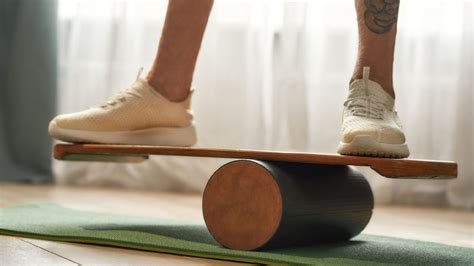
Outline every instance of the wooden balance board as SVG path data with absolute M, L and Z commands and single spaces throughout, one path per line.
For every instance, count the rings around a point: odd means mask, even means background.
M 347 165 L 368 166 L 382 176 L 399 179 L 449 179 L 457 177 L 457 166 L 456 162 L 406 159 L 394 159 L 297 152 L 183 147 L 88 144 L 57 144 L 54 148 L 54 158 L 61 160 L 130 162 L 140 162 L 145 160 L 151 155 L 165 155 L 238 159 L 225 164 L 217 169 L 210 178 L 203 193 L 203 215 L 209 232 L 224 247 L 241 250 L 259 250 L 348 240 L 361 232 L 369 222 L 374 204 L 372 191 L 365 177 L 356 169 Z

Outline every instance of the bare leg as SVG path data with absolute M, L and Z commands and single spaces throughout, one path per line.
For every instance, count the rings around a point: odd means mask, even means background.
M 172 101 L 180 101 L 186 98 L 190 90 L 194 70 L 201 43 L 211 9 L 213 4 L 213 0 L 169 0 L 166 18 L 157 54 L 152 67 L 146 78 L 147 82 L 161 94 Z
M 399 0 L 355 0 L 357 15 L 359 34 L 359 43 L 357 63 L 351 80 L 362 78 L 362 71 L 364 66 L 370 66 L 370 79 L 378 83 L 391 95 L 395 97 L 392 80 L 394 53 L 395 41 L 396 37 Z

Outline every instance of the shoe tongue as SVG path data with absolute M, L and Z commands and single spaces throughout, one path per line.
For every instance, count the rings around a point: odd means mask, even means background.
M 149 85 L 147 81 L 141 78 L 139 78 L 133 83 L 131 87 L 140 94 L 145 97 L 155 97 L 164 98 L 162 95 L 155 91 L 155 89 Z
M 136 90 L 142 92 L 144 92 L 150 87 L 146 81 L 140 78 L 139 77 L 132 85 L 132 87 Z
M 138 78 L 132 85 L 132 87 L 139 92 L 139 93 L 148 97 L 156 97 L 167 100 L 166 99 L 166 98 L 158 92 L 150 85 L 149 85 L 147 81 L 141 78 Z
M 394 100 L 391 95 L 388 94 L 381 86 L 381 85 L 376 82 L 367 79 L 367 86 L 362 79 L 358 79 L 353 81 L 350 85 L 349 94 L 349 98 L 359 97 L 368 95 L 369 97 L 374 98 L 383 103 L 388 107 L 391 108 L 394 106 Z
M 146 96 L 149 97 L 157 97 L 163 100 L 170 102 L 166 97 L 162 95 L 157 91 L 150 85 L 149 85 L 147 81 L 141 78 L 140 78 L 134 82 L 132 86 L 136 90 L 141 94 Z M 189 109 L 191 104 L 191 101 L 194 90 L 191 90 L 187 98 L 180 102 L 172 102 L 173 103 L 182 105 L 185 109 Z

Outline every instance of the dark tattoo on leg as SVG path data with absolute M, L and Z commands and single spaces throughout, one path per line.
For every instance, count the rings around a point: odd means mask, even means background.
M 378 34 L 382 34 L 387 32 L 391 30 L 392 26 L 397 22 L 399 5 L 399 0 L 364 0 L 366 10 L 364 15 L 365 21 L 366 26 L 373 32 Z

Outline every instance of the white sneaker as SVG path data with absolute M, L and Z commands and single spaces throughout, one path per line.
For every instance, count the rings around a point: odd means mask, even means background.
M 344 104 L 343 120 L 342 125 L 342 139 L 336 152 L 346 155 L 353 155 L 382 157 L 403 158 L 409 156 L 408 146 L 405 142 L 405 136 L 402 130 L 402 126 L 394 106 L 394 99 L 376 82 L 369 80 L 369 67 L 364 67 L 363 72 L 363 78 L 358 80 L 354 80 L 350 85 L 349 95 L 347 100 Z
M 49 124 L 49 135 L 56 139 L 69 142 L 148 145 L 192 146 L 197 140 L 193 116 L 190 108 L 192 93 L 182 102 L 171 102 L 157 92 L 143 79 L 138 79 L 131 87 L 119 93 L 109 101 L 99 106 L 80 112 L 56 116 Z

